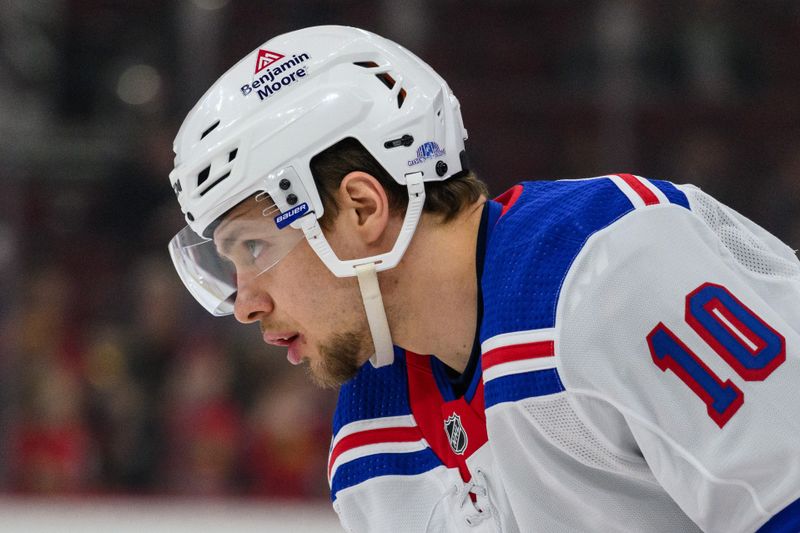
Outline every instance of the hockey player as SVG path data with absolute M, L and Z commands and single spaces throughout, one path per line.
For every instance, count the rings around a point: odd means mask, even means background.
M 334 506 L 347 531 L 710 531 L 800 531 L 800 263 L 792 250 L 764 230 L 695 188 L 623 174 L 580 180 L 523 183 L 492 201 L 465 166 L 463 129 L 458 102 L 444 81 L 429 66 L 395 43 L 351 27 L 315 27 L 283 35 L 266 42 L 222 76 L 189 114 L 175 139 L 176 167 L 169 178 L 189 225 L 170 242 L 171 257 L 188 290 L 212 313 L 260 323 L 265 342 L 287 346 L 291 363 L 305 362 L 322 385 L 342 384 L 334 422 L 328 472 Z

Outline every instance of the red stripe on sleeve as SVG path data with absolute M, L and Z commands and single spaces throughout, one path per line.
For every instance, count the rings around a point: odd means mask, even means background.
M 554 341 L 542 341 L 538 342 L 500 347 L 489 351 L 482 356 L 482 367 L 484 371 L 489 368 L 496 365 L 508 362 L 527 359 L 542 357 L 554 356 Z
M 422 436 L 418 426 L 412 427 L 393 427 L 362 431 L 354 433 L 343 438 L 336 444 L 330 455 L 328 467 L 328 475 L 330 476 L 332 467 L 338 457 L 345 452 L 358 447 L 372 444 L 394 442 L 411 442 L 420 440 Z
M 660 202 L 657 196 L 640 181 L 640 179 L 633 175 L 629 174 L 617 174 L 621 179 L 633 189 L 636 194 L 640 196 L 646 205 L 652 205 L 659 204 Z

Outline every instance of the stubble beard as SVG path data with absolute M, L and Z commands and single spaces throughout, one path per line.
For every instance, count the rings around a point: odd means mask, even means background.
M 318 386 L 325 389 L 334 389 L 353 378 L 358 372 L 368 348 L 371 344 L 369 335 L 362 331 L 353 330 L 348 332 L 334 334 L 328 342 L 319 345 L 320 358 L 310 364 L 307 368 L 308 373 L 312 381 Z

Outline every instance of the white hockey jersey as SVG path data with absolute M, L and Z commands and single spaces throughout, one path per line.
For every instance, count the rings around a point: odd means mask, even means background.
M 796 254 L 768 232 L 694 188 L 623 174 L 590 179 L 524 183 L 487 204 L 488 224 L 482 277 L 481 359 L 466 395 L 455 397 L 439 360 L 397 349 L 395 364 L 377 370 L 367 365 L 342 389 L 334 421 L 329 470 L 334 507 L 347 531 L 481 531 L 528 532 L 633 531 L 796 532 L 800 530 L 800 268 Z

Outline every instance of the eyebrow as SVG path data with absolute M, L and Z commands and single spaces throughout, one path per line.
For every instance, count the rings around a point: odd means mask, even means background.
M 236 241 L 238 241 L 238 238 L 241 232 L 237 230 L 230 235 L 225 238 L 221 240 L 221 249 L 219 253 L 227 258 L 230 255 L 231 248 Z
M 233 230 L 231 234 L 219 239 L 221 246 L 221 254 L 227 256 L 230 251 L 233 242 L 237 241 L 239 236 L 241 233 L 241 229 Z M 215 230 L 215 234 L 226 227 L 231 222 L 246 215 L 247 211 L 243 211 L 235 215 L 222 221 L 220 225 Z M 216 238 L 212 239 L 217 242 Z

